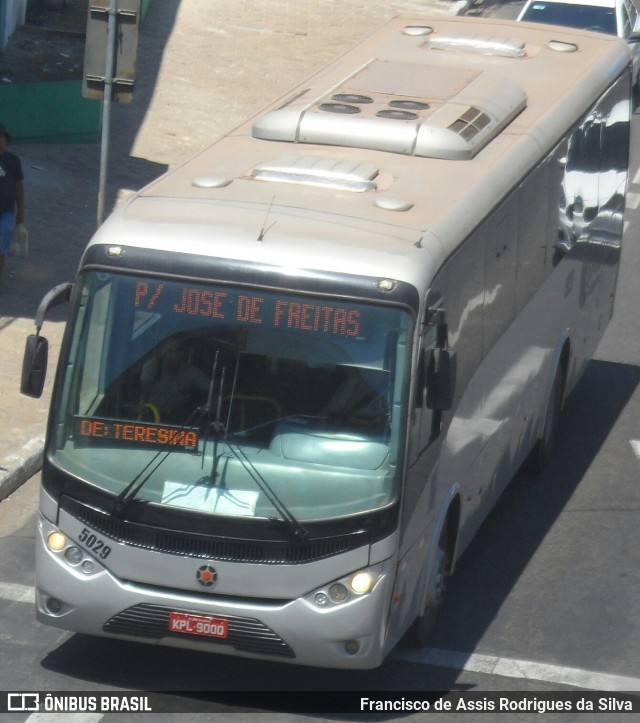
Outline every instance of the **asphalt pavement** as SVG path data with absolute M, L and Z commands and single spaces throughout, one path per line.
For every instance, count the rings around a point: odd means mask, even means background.
M 213 141 L 373 31 L 395 15 L 462 14 L 473 0 L 339 0 L 316 0 L 312 4 L 292 0 L 162 0 L 151 5 L 140 34 L 134 99 L 131 104 L 116 104 L 112 110 L 105 208 L 110 211 L 124 197 Z M 96 228 L 100 144 L 14 144 L 9 147 L 21 157 L 25 178 L 30 249 L 28 259 L 9 258 L 0 282 L 0 499 L 4 498 L 40 469 L 54 372 L 64 328 L 66 305 L 52 311 L 41 332 L 50 342 L 49 372 L 42 399 L 29 399 L 19 392 L 24 345 L 28 334 L 34 333 L 34 317 L 41 298 L 53 286 L 73 279 L 83 250 Z

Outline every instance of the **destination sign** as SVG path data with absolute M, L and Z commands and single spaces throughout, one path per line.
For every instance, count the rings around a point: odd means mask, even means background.
M 197 429 L 168 425 L 164 425 L 135 421 L 127 421 L 86 417 L 74 417 L 74 429 L 76 441 L 83 440 L 101 440 L 139 446 L 152 447 L 162 447 L 175 451 L 193 452 L 198 450 L 199 434 Z
M 142 310 L 223 320 L 228 322 L 262 326 L 277 329 L 298 330 L 345 337 L 357 337 L 360 333 L 362 309 L 349 305 L 322 300 L 315 302 L 269 293 L 253 294 L 235 289 L 216 289 L 139 280 L 136 284 L 133 301 L 134 307 Z

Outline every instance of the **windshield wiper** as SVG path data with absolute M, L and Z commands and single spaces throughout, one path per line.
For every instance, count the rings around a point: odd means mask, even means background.
M 111 514 L 121 514 L 136 497 L 139 492 L 174 450 L 171 446 L 173 435 L 123 490 L 116 498 Z M 222 402 L 222 389 L 220 390 L 217 403 L 216 420 L 212 419 L 213 398 L 214 396 L 216 375 L 220 351 L 216 350 L 213 363 L 207 398 L 207 403 L 203 406 L 198 406 L 188 415 L 186 420 L 175 433 L 178 434 L 190 426 L 197 426 L 206 414 L 207 420 L 207 431 L 212 427 L 215 431 L 221 427 L 220 418 L 220 410 Z M 223 366 L 221 380 L 221 389 L 223 385 L 225 370 Z M 148 472 L 143 479 L 140 478 Z
M 308 536 L 308 532 L 300 522 L 290 511 L 285 504 L 274 491 L 243 450 L 228 439 L 225 439 L 225 443 L 230 451 L 260 489 L 265 495 L 269 501 L 281 518 L 289 528 L 295 538 L 299 540 L 305 540 Z
M 223 436 L 224 441 L 230 451 L 254 482 L 265 495 L 278 514 L 289 528 L 296 539 L 305 539 L 309 536 L 307 531 L 278 496 L 242 449 L 233 443 L 229 437 L 228 431 L 238 375 L 241 354 L 238 350 L 235 362 L 235 366 L 226 425 L 221 421 L 221 405 L 224 393 L 224 386 L 226 366 L 221 371 L 221 375 L 217 403 L 216 418 L 214 422 L 214 430 Z
M 307 531 L 277 495 L 243 450 L 231 442 L 227 433 L 238 373 L 240 354 L 237 356 L 226 425 L 222 420 L 221 416 L 226 373 L 226 365 L 221 366 L 220 381 L 216 394 L 216 379 L 220 351 L 216 351 L 212 367 L 211 379 L 208 391 L 207 404 L 196 407 L 189 415 L 176 434 L 191 425 L 197 425 L 206 415 L 207 423 L 207 430 L 211 430 L 218 439 L 222 438 L 228 449 L 266 497 L 288 527 L 296 539 L 302 540 L 308 537 Z M 174 451 L 169 440 L 152 458 L 116 498 L 111 513 L 121 515 L 137 496 L 139 492 Z M 218 456 L 214 455 L 213 466 L 216 466 Z M 215 395 L 215 417 L 212 415 Z
M 183 431 L 191 426 L 196 426 L 208 412 L 208 406 L 198 406 L 190 413 L 185 421 L 175 432 L 142 469 L 125 487 L 118 495 L 115 500 L 112 509 L 112 514 L 121 514 L 136 497 L 138 493 L 170 455 L 175 451 L 172 445 L 172 441 L 175 435 L 179 435 Z

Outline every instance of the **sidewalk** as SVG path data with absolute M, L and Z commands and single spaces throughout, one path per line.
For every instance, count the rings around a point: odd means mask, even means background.
M 395 0 L 317 0 L 312 4 L 287 0 L 216 0 L 214 15 L 210 0 L 154 0 L 146 17 L 139 43 L 136 86 L 133 104 L 113 107 L 107 208 L 212 141 L 379 27 L 384 21 L 396 15 L 460 14 L 467 6 L 466 0 Z M 65 308 L 54 310 L 41 331 L 50 343 L 49 370 L 43 398 L 35 401 L 19 394 L 23 350 L 27 335 L 34 332 L 33 320 L 40 299 L 53 285 L 72 280 L 84 247 L 95 230 L 100 148 L 96 145 L 28 145 L 9 146 L 22 159 L 27 195 L 27 227 L 31 236 L 29 260 L 9 258 L 0 285 L 0 500 L 7 496 L 40 469 L 46 421 L 55 367 L 63 333 Z

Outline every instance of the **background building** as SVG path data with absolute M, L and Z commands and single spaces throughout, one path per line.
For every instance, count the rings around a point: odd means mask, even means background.
M 0 51 L 5 47 L 8 40 L 18 25 L 24 24 L 25 20 L 28 0 L 0 0 Z

